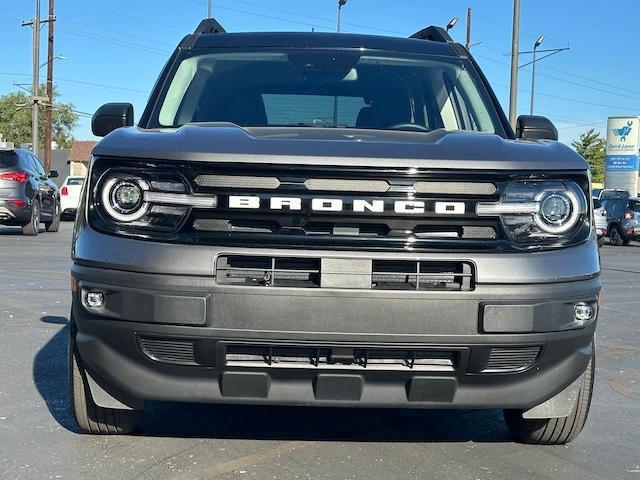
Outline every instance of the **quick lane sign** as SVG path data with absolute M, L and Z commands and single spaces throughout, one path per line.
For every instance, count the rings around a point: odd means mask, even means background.
M 608 119 L 607 134 L 606 159 L 606 170 L 622 170 L 637 171 L 639 167 L 638 157 L 640 146 L 640 118 L 636 117 L 613 117 Z

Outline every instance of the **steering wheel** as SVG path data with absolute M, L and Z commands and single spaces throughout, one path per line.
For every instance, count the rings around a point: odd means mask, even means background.
M 432 130 L 420 124 L 408 122 L 409 123 L 403 123 L 395 124 L 389 127 L 389 129 L 396 130 L 418 131 L 423 132 L 428 132 Z

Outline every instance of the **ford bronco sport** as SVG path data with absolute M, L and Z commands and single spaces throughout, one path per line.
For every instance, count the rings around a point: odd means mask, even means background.
M 502 409 L 514 437 L 523 442 L 558 444 L 572 440 L 584 426 L 591 398 L 600 267 L 592 214 L 588 165 L 581 157 L 557 141 L 557 130 L 542 117 L 520 117 L 515 134 L 473 57 L 438 27 L 428 27 L 409 39 L 326 33 L 228 33 L 214 20 L 206 20 L 180 43 L 164 68 L 136 127 L 131 104 L 106 104 L 97 111 L 92 122 L 93 132 L 105 138 L 95 147 L 75 226 L 72 275 L 73 301 L 70 334 L 70 392 L 76 419 L 82 431 L 107 434 L 132 432 L 139 423 L 146 401 L 357 407 Z

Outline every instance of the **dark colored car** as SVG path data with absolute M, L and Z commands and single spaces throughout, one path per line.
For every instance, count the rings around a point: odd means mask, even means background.
M 70 392 L 77 422 L 83 431 L 120 434 L 136 429 L 147 400 L 345 407 L 504 409 L 506 421 L 518 440 L 551 444 L 570 442 L 584 426 L 592 392 L 600 265 L 591 208 L 588 163 L 559 141 L 555 127 L 543 117 L 522 116 L 514 133 L 472 55 L 440 28 L 429 27 L 409 39 L 326 33 L 226 33 L 214 20 L 206 20 L 180 43 L 163 70 L 137 127 L 131 104 L 106 104 L 93 115 L 93 133 L 105 137 L 94 149 L 75 224 L 72 276 L 73 299 L 70 330 Z
M 640 240 L 640 198 L 609 198 L 601 201 L 603 206 L 607 212 L 608 232 L 611 244 L 618 246 L 627 245 L 633 240 L 637 241 Z
M 60 224 L 60 195 L 58 187 L 51 179 L 57 177 L 57 171 L 52 171 L 47 174 L 37 157 L 27 150 L 21 149 L 2 149 L 0 153 L 0 224 L 12 226 L 21 226 L 24 234 L 33 236 L 38 234 L 41 221 L 45 226 L 47 232 L 57 232 Z

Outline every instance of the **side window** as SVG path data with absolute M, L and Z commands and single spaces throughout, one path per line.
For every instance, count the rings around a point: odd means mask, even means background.
M 19 168 L 25 171 L 32 172 L 34 171 L 34 167 L 29 156 L 24 154 L 18 153 L 18 162 Z
M 35 171 L 40 175 L 45 176 L 46 174 L 44 168 L 40 162 L 36 157 L 32 155 L 31 157 L 35 167 Z

